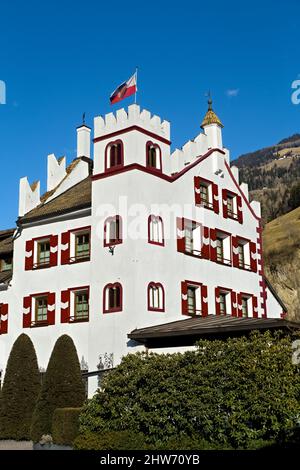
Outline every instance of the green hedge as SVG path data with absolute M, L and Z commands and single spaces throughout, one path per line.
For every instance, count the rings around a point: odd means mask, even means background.
M 74 408 L 81 407 L 85 400 L 85 390 L 81 374 L 80 366 L 75 346 L 72 339 L 67 335 L 62 335 L 55 343 L 43 381 L 40 394 L 33 414 L 31 430 L 31 438 L 34 442 L 38 442 L 43 435 L 51 434 L 52 430 L 52 422 L 54 411 L 58 408 L 72 407 Z
M 273 334 L 254 332 L 248 337 L 230 338 L 226 340 L 203 340 L 199 342 L 197 350 L 179 354 L 166 355 L 150 354 L 137 354 L 125 356 L 120 365 L 104 379 L 103 386 L 83 409 L 80 419 L 80 435 L 88 433 L 102 434 L 111 431 L 130 431 L 145 436 L 146 444 L 159 448 L 182 436 L 220 448 L 256 448 L 273 441 L 278 443 L 289 439 L 300 417 L 300 367 L 292 363 L 292 338 L 279 331 Z
M 78 436 L 73 443 L 76 450 L 105 450 L 109 451 L 128 450 L 211 450 L 213 449 L 224 450 L 229 448 L 225 446 L 216 446 L 202 439 L 187 436 L 175 437 L 155 445 L 147 443 L 147 438 L 143 434 L 130 431 L 108 431 L 101 433 L 97 433 L 87 432 Z
M 15 342 L 11 350 L 8 361 L 3 385 L 0 398 L 0 438 L 4 439 L 25 440 L 30 439 L 30 430 L 34 408 L 39 394 L 41 381 L 36 354 L 32 341 L 27 335 L 21 334 Z
M 79 432 L 79 416 L 82 408 L 57 408 L 54 412 L 52 423 L 52 436 L 54 444 L 65 445 L 72 445 Z
M 89 432 L 82 434 L 75 439 L 74 444 L 75 449 L 82 450 L 144 450 L 147 448 L 144 437 L 142 434 L 129 431 L 110 431 L 101 433 L 98 434 Z

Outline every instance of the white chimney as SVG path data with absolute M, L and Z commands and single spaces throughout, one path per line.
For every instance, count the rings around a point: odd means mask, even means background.
M 81 157 L 85 157 L 90 158 L 90 140 L 91 128 L 90 128 L 84 124 L 77 128 L 77 158 Z

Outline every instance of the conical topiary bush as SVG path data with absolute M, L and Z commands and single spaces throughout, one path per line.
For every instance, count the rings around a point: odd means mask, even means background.
M 40 375 L 35 350 L 31 340 L 26 334 L 21 334 L 14 343 L 7 364 L 5 376 L 0 399 L 0 439 L 7 439 L 23 440 L 30 439 L 30 431 L 33 413 L 40 390 Z
M 34 442 L 38 442 L 43 434 L 51 434 L 52 430 L 52 420 L 53 414 L 56 408 L 72 407 L 76 408 L 82 406 L 85 398 L 85 392 L 84 385 L 82 380 L 80 366 L 75 346 L 71 338 L 67 335 L 63 335 L 57 341 L 52 352 L 42 386 L 40 395 L 37 402 L 32 421 L 31 437 Z

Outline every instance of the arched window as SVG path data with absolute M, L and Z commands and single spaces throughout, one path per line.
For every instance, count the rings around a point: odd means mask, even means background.
M 151 282 L 148 286 L 148 310 L 151 311 L 158 311 L 162 312 L 165 311 L 165 296 L 164 289 L 162 285 L 163 284 Z
M 105 313 L 122 311 L 122 306 L 123 298 L 122 287 L 120 283 L 115 283 L 113 284 L 109 284 L 104 287 L 103 296 L 103 312 Z
M 160 147 L 156 144 L 154 144 L 151 142 L 147 142 L 146 147 L 146 167 L 154 169 L 158 171 L 162 171 L 162 164 L 161 151 Z
M 117 215 L 116 216 L 110 217 L 105 220 L 104 227 L 104 246 L 109 246 L 118 244 L 122 243 L 122 220 L 121 216 Z
M 124 163 L 123 152 L 123 144 L 121 140 L 116 140 L 118 141 L 110 142 L 107 146 L 105 152 L 105 171 L 114 169 L 120 167 L 122 167 Z
M 162 218 L 160 216 L 150 215 L 148 219 L 148 242 L 154 244 L 164 246 L 164 230 Z

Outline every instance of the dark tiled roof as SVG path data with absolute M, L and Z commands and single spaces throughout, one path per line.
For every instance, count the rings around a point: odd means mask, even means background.
M 77 210 L 83 209 L 91 206 L 91 177 L 89 176 L 49 202 L 43 202 L 38 206 L 19 219 L 20 224 L 30 222 L 37 220 L 60 215 Z
M 12 278 L 12 271 L 10 270 L 11 271 L 0 272 L 0 284 L 6 283 L 10 281 Z
M 10 230 L 6 230 L 0 231 L 0 256 L 3 255 L 7 255 L 12 253 L 13 251 L 13 234 L 15 230 L 16 229 L 8 229 Z
M 206 317 L 194 317 L 189 319 L 172 322 L 134 330 L 127 336 L 131 339 L 142 343 L 160 346 L 172 338 L 177 345 L 184 345 L 193 344 L 201 337 L 212 337 L 225 335 L 226 336 L 238 334 L 244 334 L 252 330 L 282 329 L 291 328 L 300 328 L 300 323 L 295 323 L 280 319 L 270 318 L 266 319 L 260 318 L 240 318 L 228 316 L 220 316 L 210 315 Z

